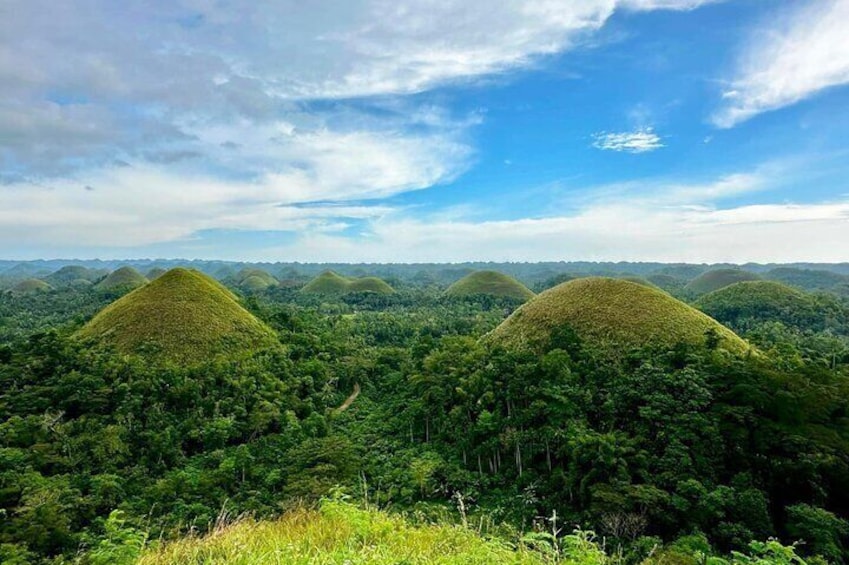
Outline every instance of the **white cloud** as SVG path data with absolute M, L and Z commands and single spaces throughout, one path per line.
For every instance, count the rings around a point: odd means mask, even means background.
M 307 103 L 317 99 L 346 99 L 338 104 L 357 107 L 349 98 L 403 95 L 532 65 L 541 57 L 569 50 L 600 28 L 617 9 L 689 9 L 705 2 L 695 0 L 509 0 L 498 2 L 444 0 L 436 2 L 373 0 L 290 2 L 256 2 L 181 0 L 173 2 L 130 0 L 117 7 L 107 0 L 52 1 L 48 0 L 6 0 L 0 8 L 0 156 L 6 179 L 24 176 L 56 176 L 109 162 L 119 153 L 143 157 L 162 144 L 191 145 L 187 123 L 230 124 L 245 120 L 261 125 L 297 114 L 323 117 L 328 109 Z M 456 118 L 436 111 L 427 116 L 444 122 Z M 211 151 L 207 147 L 194 148 L 204 157 Z
M 431 222 L 416 220 L 396 221 L 392 215 L 374 223 L 374 230 L 370 237 L 352 240 L 327 234 L 307 234 L 291 246 L 257 251 L 259 256 L 268 259 L 335 261 L 418 261 L 427 262 L 483 260 L 502 261 L 552 261 L 571 260 L 701 262 L 784 262 L 803 261 L 838 262 L 846 260 L 845 250 L 840 242 L 849 240 L 849 200 L 835 203 L 755 205 L 716 209 L 709 206 L 679 207 L 659 207 L 635 203 L 597 205 L 571 216 L 484 222 Z
M 702 5 L 721 2 L 725 0 L 623 0 L 621 3 L 623 8 L 640 11 L 659 10 L 676 10 L 680 11 L 691 10 L 701 7 Z
M 495 221 L 472 221 L 477 214 L 436 215 L 429 218 L 411 218 L 398 211 L 370 220 L 368 234 L 354 239 L 328 234 L 305 233 L 291 245 L 253 251 L 256 259 L 280 260 L 422 262 L 485 260 L 500 261 L 553 261 L 568 260 L 692 262 L 803 261 L 839 262 L 847 260 L 842 242 L 849 240 L 849 202 L 846 198 L 832 202 L 735 205 L 734 197 L 780 186 L 793 172 L 770 163 L 750 172 L 725 175 L 707 183 L 681 183 L 653 180 L 594 189 L 595 196 L 581 203 L 573 213 L 548 217 Z
M 593 146 L 599 149 L 631 153 L 641 153 L 653 151 L 663 147 L 662 139 L 650 128 L 644 128 L 629 132 L 611 133 L 605 132 L 601 132 L 594 135 L 594 139 Z
M 849 83 L 849 41 L 847 37 L 847 23 L 849 19 L 849 0 L 815 0 L 782 17 L 773 17 L 770 25 L 752 37 L 740 57 L 737 71 L 723 95 L 724 105 L 713 117 L 714 124 L 722 128 L 732 127 L 760 113 L 784 107 L 805 99 L 827 88 Z

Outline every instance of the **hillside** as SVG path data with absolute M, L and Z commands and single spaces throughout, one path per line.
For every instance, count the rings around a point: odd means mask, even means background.
M 381 279 L 376 277 L 348 278 L 342 276 L 332 271 L 328 270 L 321 273 L 302 288 L 301 292 L 309 294 L 339 295 L 356 292 L 371 292 L 379 294 L 390 294 L 395 291 L 391 286 Z
M 631 282 L 643 286 L 656 289 L 660 288 L 655 284 L 645 278 L 637 276 L 623 276 L 621 277 L 615 277 L 621 280 Z
M 686 280 L 672 275 L 664 274 L 654 274 L 646 277 L 646 280 L 657 287 L 672 293 L 681 292 L 687 283 Z
M 109 292 L 127 292 L 135 289 L 147 283 L 148 279 L 143 276 L 135 269 L 128 266 L 124 266 L 112 272 L 101 281 L 94 286 L 97 290 Z
M 199 272 L 176 268 L 150 283 L 134 291 L 113 303 L 98 314 L 77 333 L 79 337 L 107 343 L 124 353 L 149 353 L 148 358 L 191 363 L 202 362 L 220 353 L 236 356 L 278 343 L 275 334 L 241 306 L 233 294 L 211 278 Z
M 154 267 L 147 271 L 145 275 L 146 278 L 151 281 L 158 278 L 167 272 L 167 269 L 159 267 Z
M 845 321 L 846 313 L 836 300 L 825 296 L 817 297 L 777 282 L 769 281 L 743 281 L 702 296 L 695 304 L 696 307 L 721 322 L 739 329 L 747 328 L 753 324 L 769 321 L 778 321 L 790 326 L 801 328 L 815 328 L 820 331 L 824 329 L 833 322 L 838 323 Z
M 490 339 L 510 347 L 529 347 L 535 350 L 545 350 L 554 332 L 563 326 L 570 327 L 583 340 L 608 350 L 646 346 L 671 347 L 678 343 L 705 344 L 706 332 L 713 330 L 720 336 L 719 346 L 735 353 L 744 353 L 749 349 L 748 345 L 731 331 L 706 315 L 661 291 L 618 279 L 592 277 L 569 281 L 542 293 L 516 311 L 490 334 Z
M 446 290 L 445 295 L 455 297 L 476 295 L 481 294 L 527 300 L 534 298 L 534 293 L 513 277 L 494 271 L 476 271 L 464 277 L 453 284 Z
M 744 281 L 761 280 L 761 277 L 753 273 L 739 269 L 716 269 L 704 273 L 692 280 L 685 286 L 685 290 L 696 295 L 700 295 L 715 291 L 735 283 Z
M 11 287 L 8 292 L 16 294 L 27 294 L 41 292 L 45 292 L 50 290 L 53 288 L 47 283 L 38 279 L 27 279 L 20 282 Z
M 541 554 L 524 548 L 514 549 L 502 540 L 487 540 L 472 529 L 446 524 L 428 524 L 416 525 L 398 516 L 374 510 L 362 510 L 352 505 L 339 502 L 325 502 L 318 511 L 300 508 L 288 512 L 275 521 L 258 522 L 246 520 L 203 538 L 188 539 L 170 544 L 142 555 L 137 565 L 175 565 L 187 563 L 242 563 L 246 564 L 281 563 L 371 564 L 375 565 L 422 564 L 541 565 L 546 562 Z M 588 544 L 583 549 L 585 558 L 598 557 L 603 554 L 594 544 Z

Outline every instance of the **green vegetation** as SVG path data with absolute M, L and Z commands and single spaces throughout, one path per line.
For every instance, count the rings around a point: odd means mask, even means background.
M 764 275 L 766 279 L 781 282 L 788 285 L 798 287 L 807 290 L 828 290 L 844 284 L 849 283 L 849 277 L 829 271 L 786 267 L 779 267 L 769 271 Z
M 685 286 L 685 290 L 695 295 L 703 295 L 720 289 L 735 283 L 746 281 L 761 280 L 761 277 L 756 274 L 740 269 L 716 269 L 704 273 L 692 280 Z
M 718 347 L 740 355 L 749 351 L 748 345 L 732 332 L 704 314 L 658 290 L 622 280 L 606 278 L 584 278 L 567 282 L 544 292 L 515 312 L 492 333 L 491 339 L 507 347 L 547 350 L 564 330 L 573 331 L 583 340 L 602 345 L 613 352 L 636 347 L 654 346 L 669 348 L 681 343 L 701 345 L 714 338 Z
M 679 294 L 683 290 L 687 283 L 686 280 L 672 275 L 664 274 L 655 274 L 653 275 L 649 275 L 646 280 L 660 288 L 675 295 Z
M 47 283 L 38 279 L 28 279 L 17 283 L 8 291 L 14 294 L 26 294 L 50 291 L 53 288 Z
M 376 277 L 349 278 L 343 277 L 332 271 L 325 271 L 319 275 L 302 288 L 301 292 L 309 294 L 334 295 L 341 295 L 349 293 L 366 292 L 380 294 L 390 294 L 394 292 L 394 289 L 384 281 Z
M 124 266 L 112 272 L 102 280 L 95 285 L 95 289 L 105 292 L 116 294 L 122 294 L 133 290 L 146 284 L 149 281 L 135 269 L 128 266 Z
M 776 282 L 766 281 L 746 281 L 731 285 L 703 296 L 695 303 L 698 308 L 721 322 L 739 330 L 747 330 L 760 324 L 772 321 L 800 329 L 812 329 L 818 331 L 829 329 L 839 330 L 847 324 L 847 314 L 838 301 L 832 297 L 811 295 Z
M 340 267 L 346 275 L 378 274 L 392 283 L 396 293 L 313 294 L 276 284 L 243 300 L 203 274 L 178 268 L 107 306 L 108 295 L 93 289 L 64 287 L 32 294 L 0 293 L 0 563 L 14 565 L 165 563 L 430 563 L 565 563 L 595 565 L 803 565 L 845 565 L 849 550 L 849 304 L 832 292 L 808 294 L 769 283 L 744 283 L 701 298 L 761 353 L 746 356 L 747 344 L 714 321 L 663 292 L 623 280 L 576 279 L 533 298 L 505 322 L 517 300 L 478 294 L 460 299 L 445 298 L 444 290 L 467 266 L 416 265 L 399 267 Z M 537 273 L 539 283 L 567 273 L 609 269 L 614 276 L 665 274 L 657 265 L 502 265 L 503 273 Z M 287 265 L 284 277 L 300 282 L 318 273 L 321 266 Z M 668 272 L 678 280 L 705 267 L 673 265 Z M 508 328 L 516 340 L 495 338 Z M 62 265 L 45 261 L 50 273 Z
M 517 539 L 487 537 L 466 525 L 445 523 L 418 523 L 371 508 L 366 509 L 338 500 L 324 500 L 317 511 L 299 507 L 289 511 L 276 520 L 261 522 L 245 519 L 218 528 L 215 533 L 202 538 L 191 538 L 152 549 L 141 554 L 138 565 L 182 565 L 187 563 L 208 564 L 216 563 L 258 565 L 270 562 L 292 564 L 335 563 L 381 565 L 466 565 L 470 564 L 487 565 L 613 565 L 621 561 L 621 556 L 606 555 L 602 542 L 593 533 L 579 530 L 558 537 L 557 522 L 553 523 L 555 534 L 543 531 L 532 532 Z M 675 562 L 695 565 L 706 560 L 713 565 L 807 565 L 792 546 L 784 546 L 777 542 L 752 543 L 745 553 L 737 552 L 728 559 L 710 554 L 710 546 L 703 540 L 691 538 L 669 548 L 645 547 L 654 553 L 643 561 L 644 565 Z M 128 564 L 134 558 L 140 545 L 138 537 L 129 536 L 131 543 Z M 111 545 L 102 554 L 110 558 L 120 554 L 114 550 L 128 547 Z
M 196 363 L 206 361 L 218 354 L 239 356 L 276 343 L 274 333 L 241 306 L 233 294 L 211 278 L 196 271 L 175 268 L 161 277 L 123 297 L 102 311 L 79 331 L 79 337 L 109 344 L 122 353 L 144 353 L 151 360 L 166 360 L 184 363 Z
M 450 286 L 446 291 L 447 296 L 470 296 L 480 294 L 524 300 L 528 300 L 534 297 L 534 293 L 513 277 L 494 271 L 476 271 L 464 277 Z
M 287 513 L 278 520 L 263 522 L 244 520 L 206 538 L 184 540 L 144 554 L 138 565 L 175 565 L 187 563 L 211 563 L 254 564 L 267 563 L 270 556 L 278 563 L 294 564 L 325 563 L 357 563 L 379 565 L 482 564 L 542 565 L 545 561 L 541 554 L 523 547 L 515 549 L 503 541 L 485 539 L 469 528 L 444 524 L 430 524 L 414 525 L 400 517 L 373 510 L 363 510 L 344 502 L 325 501 L 317 511 L 300 508 Z M 588 541 L 574 551 L 574 557 L 590 564 L 601 555 L 601 550 Z

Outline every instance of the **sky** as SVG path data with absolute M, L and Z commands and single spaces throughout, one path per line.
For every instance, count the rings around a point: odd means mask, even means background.
M 849 0 L 297 0 L 239 2 L 227 0 L 1 0 L 0 5 L 0 258 L 168 258 L 322 262 L 600 261 L 727 262 L 849 262 Z

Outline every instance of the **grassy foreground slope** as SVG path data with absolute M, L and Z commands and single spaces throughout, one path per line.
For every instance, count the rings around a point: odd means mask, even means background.
M 488 538 L 468 527 L 443 523 L 431 524 L 413 524 L 401 516 L 375 510 L 364 510 L 346 502 L 325 501 L 318 510 L 294 509 L 273 521 L 244 520 L 218 529 L 205 537 L 185 539 L 151 547 L 137 558 L 140 539 L 135 536 L 114 540 L 89 554 L 98 563 L 148 565 L 512 565 L 615 565 L 623 563 L 622 555 L 608 554 L 591 532 L 577 531 L 554 539 L 549 533 L 539 532 L 527 535 L 512 543 L 500 538 Z M 750 543 L 748 553 L 737 552 L 726 558 L 714 554 L 708 545 L 692 536 L 693 541 L 650 549 L 646 556 L 633 556 L 630 562 L 645 565 L 696 565 L 703 563 L 718 565 L 807 565 L 792 546 L 784 546 L 774 540 Z
M 687 284 L 685 289 L 693 294 L 700 295 L 715 291 L 736 283 L 746 281 L 761 280 L 760 275 L 739 269 L 717 269 L 708 271 L 697 277 Z
M 705 314 L 672 297 L 663 291 L 618 279 L 591 277 L 566 282 L 542 293 L 516 311 L 490 334 L 490 339 L 509 347 L 529 347 L 536 350 L 546 349 L 554 332 L 563 327 L 570 327 L 581 339 L 612 350 L 646 346 L 671 347 L 681 342 L 700 345 L 705 343 L 707 332 L 712 331 L 719 337 L 718 347 L 743 355 L 750 347 L 733 332 Z
M 528 549 L 511 547 L 502 541 L 484 539 L 471 529 L 449 525 L 413 525 L 399 516 L 372 510 L 363 510 L 343 502 L 325 502 L 319 511 L 299 509 L 288 512 L 276 521 L 243 521 L 203 538 L 188 539 L 169 544 L 142 555 L 138 565 L 218 564 L 237 565 L 282 564 L 341 564 L 408 565 L 451 564 L 534 565 L 546 563 L 539 554 Z M 595 553 L 604 556 L 595 546 L 588 544 L 585 550 L 589 556 Z
M 198 271 L 176 268 L 109 305 L 77 333 L 82 338 L 105 342 L 123 353 L 138 353 L 149 350 L 153 358 L 189 363 L 207 360 L 217 354 L 237 355 L 277 343 L 274 333 L 240 305 L 236 297 L 219 283 Z
M 494 271 L 476 271 L 464 277 L 453 284 L 445 291 L 447 296 L 465 296 L 482 294 L 528 300 L 534 296 L 533 292 L 513 277 Z

